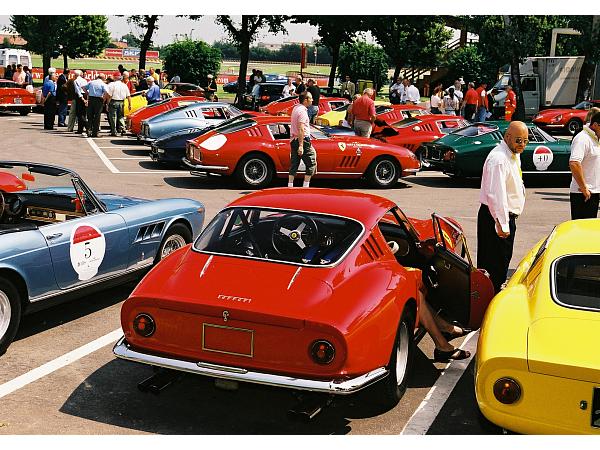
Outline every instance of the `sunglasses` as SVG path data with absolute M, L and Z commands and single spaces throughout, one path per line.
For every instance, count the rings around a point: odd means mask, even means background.
M 521 144 L 523 143 L 527 145 L 529 142 L 529 140 L 528 139 L 524 139 L 520 137 L 515 138 L 515 144 Z

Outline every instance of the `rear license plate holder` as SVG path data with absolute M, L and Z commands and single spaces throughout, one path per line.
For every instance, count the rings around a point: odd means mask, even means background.
M 254 331 L 248 329 L 205 323 L 203 323 L 202 332 L 202 350 L 205 351 L 252 358 L 254 355 Z
M 14 103 L 17 104 L 22 104 L 22 99 L 19 97 L 15 98 L 14 99 Z
M 595 428 L 600 428 L 600 387 L 594 387 L 593 390 L 592 404 L 591 413 L 591 426 Z

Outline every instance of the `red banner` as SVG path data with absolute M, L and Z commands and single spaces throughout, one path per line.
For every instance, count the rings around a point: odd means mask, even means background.
M 104 50 L 104 55 L 107 57 L 123 57 L 123 49 L 108 48 Z
M 150 59 L 158 59 L 159 57 L 159 51 L 155 51 L 149 50 L 146 53 L 146 57 Z

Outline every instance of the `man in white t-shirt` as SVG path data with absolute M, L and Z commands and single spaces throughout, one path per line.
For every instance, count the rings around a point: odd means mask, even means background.
M 569 164 L 572 174 L 572 179 L 570 187 L 571 220 L 597 217 L 600 197 L 600 113 L 595 113 L 590 119 L 590 123 L 583 126 L 582 131 L 573 138 L 571 145 L 571 153 Z
M 418 104 L 420 101 L 420 94 L 418 88 L 411 83 L 409 79 L 408 81 L 408 85 L 406 88 L 406 103 L 409 104 Z

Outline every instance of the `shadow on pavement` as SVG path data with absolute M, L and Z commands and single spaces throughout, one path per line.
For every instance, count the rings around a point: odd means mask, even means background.
M 103 290 L 86 296 L 82 302 L 83 297 L 79 298 L 75 298 L 64 303 L 23 317 L 19 330 L 15 339 L 17 341 L 75 320 L 113 305 L 125 300 L 129 295 L 138 281 L 134 281 L 112 288 Z

